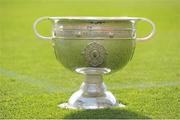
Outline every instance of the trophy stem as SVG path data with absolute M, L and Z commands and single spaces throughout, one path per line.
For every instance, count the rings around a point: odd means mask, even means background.
M 76 109 L 97 109 L 108 108 L 116 106 L 120 107 L 124 107 L 126 105 L 120 104 L 116 101 L 116 99 L 111 92 L 106 90 L 106 86 L 103 81 L 103 74 L 109 73 L 110 71 L 110 69 L 104 68 L 93 68 L 87 67 L 89 68 L 80 68 L 76 69 L 76 72 L 80 73 L 85 75 L 85 80 L 82 84 L 79 90 L 72 95 L 67 103 L 60 104 L 59 107 L 63 108 Z

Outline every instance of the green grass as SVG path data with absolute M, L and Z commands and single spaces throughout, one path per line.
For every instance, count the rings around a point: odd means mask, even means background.
M 0 118 L 173 118 L 180 119 L 180 33 L 179 29 L 180 23 L 180 0 L 27 0 L 0 0 Z M 56 61 L 53 49 L 50 43 L 36 38 L 32 30 L 32 23 L 41 16 L 137 16 L 149 18 L 155 22 L 157 27 L 157 32 L 152 41 L 141 43 L 137 43 L 135 54 L 132 60 L 124 69 L 113 74 L 108 75 L 104 78 L 109 90 L 111 90 L 118 100 L 127 105 L 127 108 L 115 108 L 111 109 L 86 111 L 84 110 L 63 110 L 57 107 L 58 104 L 67 101 L 71 94 L 78 89 L 83 80 L 82 76 L 71 72 L 67 70 L 60 64 Z M 149 31 L 145 29 L 146 24 L 139 23 L 139 33 L 139 37 Z M 47 34 L 47 30 L 43 28 L 42 33 Z

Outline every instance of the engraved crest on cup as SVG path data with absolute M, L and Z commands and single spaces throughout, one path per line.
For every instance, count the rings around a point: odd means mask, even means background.
M 85 48 L 83 52 L 83 53 L 85 57 L 86 61 L 90 66 L 95 67 L 99 66 L 104 63 L 106 58 L 107 52 L 103 45 L 102 45 L 95 41 L 94 41 L 90 43 L 85 47 Z

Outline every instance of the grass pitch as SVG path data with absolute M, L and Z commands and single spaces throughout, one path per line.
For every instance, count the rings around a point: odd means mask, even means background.
M 25 0 L 0 0 L 0 118 L 173 118 L 180 119 L 180 32 L 179 28 L 180 24 L 180 0 L 93 0 Z M 32 30 L 32 25 L 35 20 L 42 16 L 134 16 L 147 17 L 156 23 L 157 31 L 152 41 L 141 43 L 137 43 L 135 54 L 131 62 L 122 70 L 104 77 L 104 78 L 109 90 L 111 90 L 118 100 L 127 105 L 127 108 L 117 108 L 101 110 L 64 110 L 57 107 L 58 104 L 67 101 L 71 94 L 78 89 L 83 80 L 82 76 L 71 72 L 67 70 L 60 64 L 56 60 L 50 43 L 36 38 Z M 139 30 L 138 35 L 142 36 L 150 30 L 146 24 L 139 23 Z M 50 30 L 46 31 L 47 25 L 41 32 L 46 35 Z

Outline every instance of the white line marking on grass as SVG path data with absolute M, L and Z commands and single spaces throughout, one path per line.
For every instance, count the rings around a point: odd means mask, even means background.
M 44 80 L 40 79 L 42 80 L 38 79 L 35 79 L 29 76 L 16 73 L 17 72 L 12 71 L 2 68 L 0 68 L 0 75 L 8 77 L 14 79 L 27 83 L 40 88 L 46 91 L 47 92 L 64 92 L 62 93 L 67 92 L 72 92 L 73 90 L 68 88 L 58 87 L 49 82 L 46 81 L 48 80 Z
M 154 88 L 167 87 L 180 86 L 180 81 L 175 81 L 171 82 L 151 82 L 147 83 L 149 82 L 143 83 L 140 82 L 139 84 L 134 84 L 132 83 L 130 84 L 131 83 L 123 84 L 118 83 L 120 84 L 115 83 L 117 84 L 113 83 L 115 84 L 109 84 L 110 87 L 108 88 L 114 89 L 118 89 L 116 88 L 121 89 L 143 89 Z
M 76 91 L 71 88 L 66 88 L 58 86 L 58 87 L 49 82 L 46 82 L 49 80 L 35 79 L 29 76 L 16 73 L 17 72 L 12 71 L 2 68 L 0 68 L 0 75 L 1 75 L 18 80 L 38 87 L 46 91 L 47 92 L 60 92 L 64 93 Z M 174 81 L 172 82 L 161 82 L 157 83 L 153 82 L 148 83 L 146 82 L 147 83 L 132 84 L 134 83 L 130 84 L 122 84 L 124 83 L 120 84 L 114 83 L 113 84 L 109 84 L 109 87 L 107 88 L 114 89 L 141 89 L 156 88 L 170 86 L 168 87 L 174 86 L 178 86 L 180 85 L 180 81 Z

